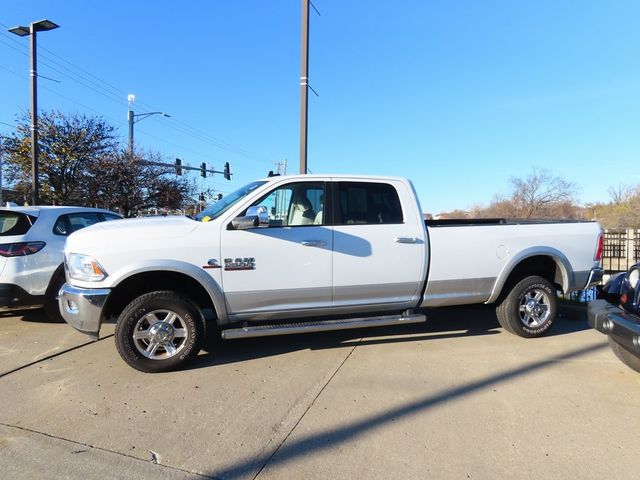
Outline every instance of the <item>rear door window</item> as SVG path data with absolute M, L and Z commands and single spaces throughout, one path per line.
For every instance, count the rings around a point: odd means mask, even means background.
M 397 191 L 392 185 L 384 183 L 354 182 L 338 182 L 337 225 L 364 224 L 399 224 L 404 222 L 402 209 Z
M 0 211 L 0 236 L 25 235 L 37 219 L 37 217 L 18 212 L 4 211 Z
M 67 236 L 76 231 L 94 224 L 103 221 L 103 215 L 98 212 L 82 212 L 80 213 L 74 213 L 62 215 L 59 217 L 54 226 L 54 234 L 59 235 Z

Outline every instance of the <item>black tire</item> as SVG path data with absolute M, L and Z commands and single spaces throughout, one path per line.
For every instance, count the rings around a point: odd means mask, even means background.
M 199 309 L 188 299 L 172 291 L 155 291 L 137 297 L 127 306 L 118 318 L 115 331 L 115 341 L 118 352 L 124 361 L 136 370 L 148 373 L 153 373 L 173 370 L 187 363 L 198 354 L 204 335 L 203 319 Z
M 538 276 L 529 276 L 518 282 L 497 306 L 496 313 L 500 325 L 509 332 L 525 338 L 540 337 L 547 331 L 555 320 L 557 309 L 557 293 L 555 287 L 547 280 Z
M 64 270 L 61 265 L 55 272 L 45 293 L 44 309 L 47 317 L 50 321 L 58 323 L 64 323 L 64 320 L 60 312 L 57 296 L 60 289 L 66 281 Z
M 618 359 L 628 367 L 637 372 L 640 373 L 640 356 L 634 353 L 610 337 L 609 338 L 609 343 L 612 350 Z

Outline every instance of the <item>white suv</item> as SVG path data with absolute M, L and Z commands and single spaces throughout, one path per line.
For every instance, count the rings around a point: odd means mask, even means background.
M 60 319 L 56 296 L 65 279 L 63 263 L 66 238 L 75 231 L 102 221 L 121 219 L 119 215 L 107 210 L 81 207 L 49 206 L 36 206 L 32 207 L 14 207 L 0 208 L 0 307 L 35 305 L 44 305 L 47 315 L 54 320 Z

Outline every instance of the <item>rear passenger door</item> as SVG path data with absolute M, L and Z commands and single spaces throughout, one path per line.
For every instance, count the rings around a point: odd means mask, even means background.
M 334 185 L 334 244 L 333 267 L 333 305 L 336 310 L 357 310 L 360 305 L 380 304 L 381 310 L 405 309 L 416 305 L 424 278 L 425 248 L 424 227 L 417 222 L 422 220 L 402 209 L 401 197 L 405 202 L 413 202 L 413 193 L 408 191 L 405 183 L 398 181 L 337 181 Z

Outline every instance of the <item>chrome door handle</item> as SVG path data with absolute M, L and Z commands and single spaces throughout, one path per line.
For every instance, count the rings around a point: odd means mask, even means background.
M 326 242 L 322 240 L 304 240 L 300 243 L 304 246 L 318 247 L 322 247 L 326 246 Z
M 395 240 L 396 243 L 409 244 L 414 244 L 418 242 L 418 239 L 414 237 L 396 237 Z

